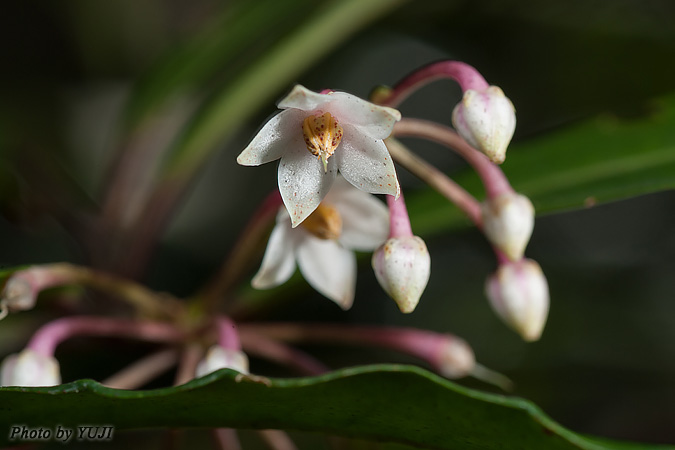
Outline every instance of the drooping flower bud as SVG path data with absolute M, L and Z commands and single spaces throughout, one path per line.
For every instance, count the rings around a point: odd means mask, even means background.
M 486 294 L 493 309 L 503 321 L 517 332 L 525 341 L 535 341 L 539 339 L 547 319 L 549 307 L 549 291 L 546 279 L 540 267 L 535 261 L 527 259 L 516 262 L 508 262 L 499 266 L 498 270 L 488 278 L 486 285 Z
M 461 378 L 470 375 L 473 371 L 476 364 L 475 355 L 472 349 L 465 340 L 452 336 L 447 339 L 443 344 L 437 360 L 434 365 L 440 374 L 445 377 L 452 379 Z
M 207 352 L 205 357 L 198 365 L 195 372 L 197 377 L 201 377 L 220 369 L 229 368 L 244 374 L 249 374 L 249 364 L 247 356 L 242 351 L 225 348 L 219 345 L 213 345 Z
M 3 297 L 3 301 L 8 309 L 11 311 L 23 311 L 31 309 L 35 306 L 37 295 L 31 285 L 26 279 L 12 276 L 7 281 L 2 293 Z
M 26 387 L 53 386 L 61 384 L 60 369 L 57 361 L 54 357 L 41 354 L 30 349 L 26 349 L 19 353 L 7 356 L 0 367 L 0 386 L 21 386 Z
M 464 93 L 463 99 L 454 109 L 452 116 L 452 123 L 459 134 L 471 145 L 485 154 L 493 163 L 500 164 L 505 160 L 506 151 L 515 130 L 516 120 L 514 106 L 498 86 L 491 86 L 482 90 L 467 89 Z
M 534 208 L 531 202 L 526 196 L 512 192 L 509 192 L 487 200 L 481 205 L 481 212 L 484 232 L 489 241 L 505 254 L 512 261 L 519 261 L 523 255 L 532 233 L 534 224 Z
M 422 239 L 416 236 L 394 237 L 389 239 L 373 253 L 372 264 L 377 279 L 382 287 L 395 301 L 402 313 L 409 313 L 414 310 L 427 284 L 430 274 L 430 256 L 425 243 Z

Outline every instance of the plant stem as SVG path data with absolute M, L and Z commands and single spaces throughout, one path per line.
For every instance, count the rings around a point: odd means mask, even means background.
M 155 342 L 180 342 L 185 338 L 185 334 L 172 325 L 165 323 L 158 323 L 87 316 L 77 316 L 58 319 L 48 323 L 39 329 L 30 340 L 27 347 L 43 355 L 53 356 L 56 347 L 65 340 L 78 335 L 126 337 L 136 339 Z
M 393 196 L 387 194 L 386 198 L 389 209 L 390 227 L 389 234 L 389 238 L 397 237 L 412 237 L 413 235 L 409 217 L 402 192 L 397 199 Z
M 482 228 L 482 223 L 480 205 L 475 198 L 460 186 L 435 167 L 430 164 L 420 157 L 411 152 L 402 144 L 397 140 L 393 138 L 387 138 L 385 142 L 393 159 L 419 178 L 428 184 L 443 196 L 447 198 L 461 209 L 477 227 Z
M 392 136 L 399 137 L 407 136 L 428 139 L 452 149 L 465 159 L 476 171 L 483 183 L 488 197 L 493 198 L 505 193 L 512 193 L 513 189 L 504 174 L 498 166 L 491 162 L 487 156 L 472 147 L 454 131 L 450 128 L 437 123 L 423 120 L 406 118 L 395 124 Z
M 451 79 L 456 81 L 464 92 L 469 89 L 478 91 L 486 89 L 490 86 L 478 71 L 471 66 L 465 63 L 457 61 L 442 61 L 422 67 L 403 79 L 389 92 L 388 96 L 382 99 L 378 99 L 378 103 L 385 106 L 396 107 L 406 99 L 410 94 L 433 81 L 441 79 Z
M 178 351 L 174 349 L 166 349 L 147 356 L 137 361 L 102 381 L 102 384 L 111 388 L 133 390 L 141 387 L 176 364 L 178 357 Z

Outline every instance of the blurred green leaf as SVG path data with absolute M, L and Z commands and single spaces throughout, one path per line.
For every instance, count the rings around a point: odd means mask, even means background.
M 369 23 L 400 5 L 404 0 L 346 0 L 326 2 L 321 9 L 312 14 L 303 14 L 304 21 L 296 30 L 283 38 L 259 58 L 241 70 L 237 77 L 227 84 L 221 92 L 207 104 L 192 122 L 182 137 L 172 149 L 163 172 L 169 177 L 184 178 L 193 173 L 205 160 L 221 141 L 241 126 L 246 119 L 281 90 L 288 86 L 289 82 L 336 47 L 340 43 Z M 248 44 L 240 43 L 245 49 Z
M 462 387 L 417 367 L 394 365 L 376 365 L 340 370 L 320 377 L 293 379 L 271 379 L 264 383 L 244 379 L 239 381 L 236 372 L 223 370 L 179 387 L 148 391 L 124 391 L 107 388 L 91 380 L 83 380 L 52 388 L 0 388 L 0 424 L 23 424 L 30 427 L 74 426 L 86 424 L 114 425 L 117 430 L 154 427 L 217 427 L 289 429 L 321 432 L 378 441 L 405 443 L 431 449 L 547 449 L 551 450 L 578 449 L 664 449 L 673 447 L 619 443 L 581 436 L 563 428 L 526 400 L 485 393 Z M 10 433 L 4 431 L 0 437 L 5 443 Z
M 502 167 L 515 190 L 529 196 L 539 213 L 586 207 L 657 191 L 675 188 L 675 96 L 668 96 L 657 103 L 657 111 L 647 117 L 631 120 L 608 117 L 599 117 L 577 125 L 520 143 L 513 144 Z M 416 231 L 421 234 L 437 232 L 448 227 L 457 226 L 467 221 L 457 208 L 435 192 L 426 191 L 409 196 L 409 209 Z M 478 198 L 484 198 L 483 186 L 473 172 L 467 171 L 452 177 Z

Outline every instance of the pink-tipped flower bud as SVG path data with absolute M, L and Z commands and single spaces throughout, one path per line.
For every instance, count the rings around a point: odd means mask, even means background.
M 488 278 L 486 285 L 486 294 L 492 307 L 504 322 L 517 332 L 525 341 L 535 341 L 539 339 L 543 331 L 547 318 L 549 307 L 549 293 L 547 281 L 540 267 L 535 261 L 527 259 L 516 262 L 508 262 L 499 266 L 498 270 Z
M 409 313 L 414 310 L 427 284 L 430 274 L 430 256 L 425 243 L 422 239 L 416 236 L 407 237 L 393 237 L 389 239 L 373 253 L 372 264 L 376 277 L 382 287 L 395 301 L 402 313 Z
M 238 350 L 228 349 L 218 345 L 213 345 L 207 352 L 206 356 L 198 365 L 195 372 L 197 377 L 201 377 L 221 369 L 227 368 L 232 369 L 244 374 L 249 374 L 249 363 L 246 354 Z
M 534 225 L 534 208 L 531 202 L 526 196 L 512 192 L 509 192 L 487 200 L 481 204 L 481 210 L 484 232 L 489 241 L 500 250 L 512 261 L 519 261 L 523 256 L 526 247 L 530 239 Z
M 515 130 L 516 120 L 514 106 L 498 86 L 490 86 L 483 90 L 467 89 L 464 93 L 463 99 L 455 108 L 452 115 L 452 123 L 457 131 L 470 145 L 484 153 L 493 163 L 500 164 L 505 160 L 506 151 Z
M 53 386 L 61 384 L 60 369 L 57 361 L 54 357 L 41 354 L 30 349 L 26 349 L 19 353 L 7 356 L 0 367 L 0 386 L 7 386 L 37 387 L 41 386 Z

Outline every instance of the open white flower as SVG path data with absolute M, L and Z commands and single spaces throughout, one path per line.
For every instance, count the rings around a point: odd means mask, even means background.
M 385 205 L 372 196 L 353 187 L 342 178 L 338 178 L 331 190 L 313 214 L 297 228 L 292 228 L 288 212 L 282 206 L 277 216 L 277 223 L 271 234 L 261 267 L 252 280 L 253 288 L 265 289 L 277 286 L 287 281 L 295 271 L 297 263 L 303 276 L 314 289 L 335 302 L 344 309 L 349 309 L 353 303 L 356 279 L 356 258 L 352 250 L 370 251 L 376 248 L 386 240 L 388 233 L 388 211 Z
M 399 186 L 394 166 L 383 140 L 391 134 L 394 124 L 402 117 L 397 110 L 376 105 L 344 92 L 315 93 L 298 84 L 278 105 L 283 111 L 270 119 L 237 158 L 240 165 L 255 166 L 281 158 L 278 171 L 279 190 L 291 218 L 292 227 L 296 227 L 316 209 L 328 192 L 335 179 L 338 170 L 349 183 L 366 192 L 399 196 Z

